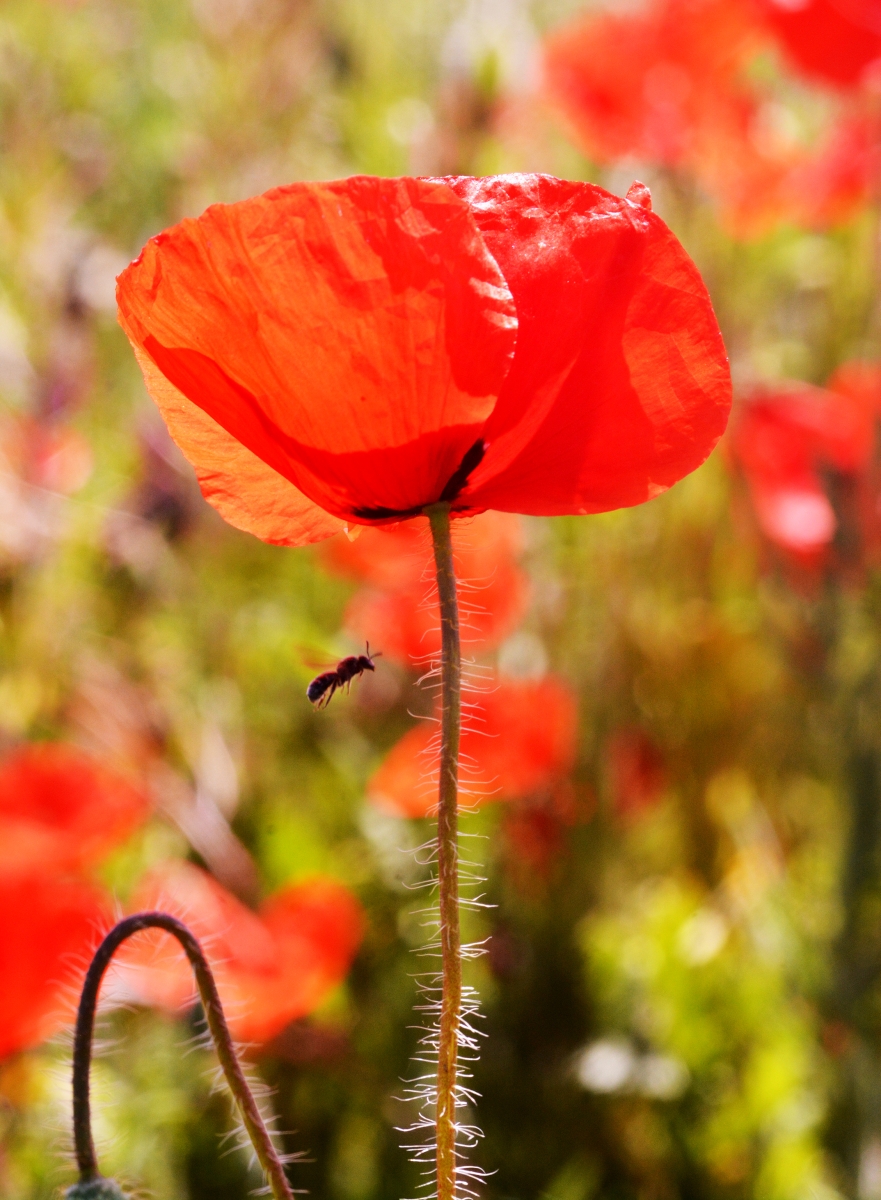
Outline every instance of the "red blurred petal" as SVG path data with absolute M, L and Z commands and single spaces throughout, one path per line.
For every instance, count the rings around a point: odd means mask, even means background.
M 881 58 L 881 4 L 876 0 L 804 0 L 796 4 L 788 0 L 758 0 L 770 24 L 793 63 L 801 70 L 811 76 L 842 87 L 856 87 L 865 80 L 868 69 Z
M 10 754 L 0 766 L 0 875 L 28 872 L 34 868 L 49 871 L 79 870 L 97 864 L 106 854 L 122 842 L 145 820 L 149 810 L 147 797 L 127 780 L 71 746 L 58 743 L 41 743 L 26 746 Z
M 679 163 L 694 150 L 695 133 L 706 121 L 709 109 L 717 109 L 721 96 L 735 85 L 737 72 L 757 38 L 749 7 L 734 0 L 654 0 L 636 11 L 592 13 L 560 28 L 546 41 L 545 70 L 548 91 L 566 114 L 590 155 L 606 162 L 631 155 L 666 164 Z
M 559 680 L 548 676 L 539 682 L 504 681 L 477 701 L 468 696 L 469 709 L 462 735 L 460 761 L 460 806 L 468 807 L 485 800 L 508 800 L 530 795 L 572 770 L 576 741 L 576 706 L 571 690 Z M 368 783 L 368 799 L 379 808 L 398 815 L 423 816 L 431 812 L 437 802 L 437 769 L 438 753 L 435 722 L 422 722 L 397 743 Z
M 525 175 L 448 181 L 469 202 L 485 240 L 502 268 L 517 305 L 519 328 L 515 360 L 483 435 L 489 449 L 459 497 L 457 505 L 543 515 L 598 512 L 639 503 L 656 496 L 703 462 L 725 429 L 731 400 L 730 376 L 725 351 L 708 296 L 698 272 L 674 236 L 652 212 L 591 185 Z
M 809 155 L 788 174 L 781 189 L 784 211 L 809 227 L 823 228 L 849 220 L 863 208 L 873 193 L 879 170 L 879 132 L 876 124 L 869 116 L 847 114 L 834 123 L 824 142 L 817 151 Z
M 410 665 L 438 653 L 441 645 L 439 615 L 434 589 L 428 584 L 407 593 L 363 590 L 352 599 L 346 611 L 346 627 L 358 641 L 368 641 L 381 648 L 384 656 Z M 501 563 L 489 574 L 469 577 L 474 581 L 470 587 L 465 576 L 459 586 L 459 608 L 463 649 L 469 653 L 488 650 L 496 646 L 518 626 L 527 608 L 529 592 L 526 577 L 514 563 Z
M 877 123 L 869 113 L 846 113 L 834 120 L 827 132 L 801 140 L 774 127 L 780 102 L 771 85 L 752 69 L 756 54 L 766 53 L 781 41 L 805 70 L 842 83 L 869 82 L 881 44 L 881 11 L 876 0 L 807 0 L 802 4 L 774 0 L 649 0 L 640 9 L 622 14 L 593 13 L 559 29 L 546 43 L 546 87 L 590 155 L 606 162 L 634 155 L 646 161 L 688 168 L 703 189 L 719 202 L 723 221 L 736 236 L 756 236 L 783 219 L 818 228 L 850 219 L 868 200 L 877 174 Z
M 610 773 L 614 808 L 619 817 L 631 818 L 640 815 L 655 805 L 662 797 L 667 785 L 667 771 L 663 756 L 659 748 L 645 732 L 637 728 L 621 728 L 612 735 L 607 748 L 608 768 Z
M 42 874 L 33 873 L 0 880 L 0 1058 L 37 1044 L 74 1019 L 77 991 L 85 972 L 88 957 L 100 938 L 101 931 L 107 926 L 110 904 L 105 892 L 85 882 L 57 880 Z
M 840 365 L 826 383 L 830 392 L 848 398 L 857 414 L 868 420 L 881 416 L 881 366 L 875 363 L 858 360 L 852 360 Z M 867 434 L 867 444 L 865 448 L 865 458 L 862 454 L 857 465 L 861 465 L 872 452 L 872 431 Z
M 516 335 L 516 314 L 505 281 L 482 241 L 468 207 L 443 182 L 355 177 L 331 183 L 295 184 L 231 206 L 217 205 L 151 240 L 119 281 L 120 319 L 134 345 L 145 351 L 164 376 L 238 441 L 324 509 L 347 520 L 366 507 L 403 511 L 435 501 L 478 435 L 508 369 Z
M 321 561 L 327 569 L 348 578 L 364 582 L 384 590 L 409 590 L 423 582 L 427 585 L 430 578 L 429 568 L 432 561 L 431 537 L 427 517 L 417 517 L 407 521 L 383 527 L 362 527 L 353 541 L 342 535 L 321 546 Z M 486 514 L 477 520 L 485 520 Z
M 358 641 L 369 641 L 386 656 L 408 663 L 440 650 L 440 625 L 430 537 L 426 518 L 419 518 L 387 528 L 365 529 L 353 543 L 342 537 L 326 544 L 322 559 L 329 568 L 375 585 L 355 594 L 346 612 L 346 627 Z M 497 645 L 520 623 L 528 602 L 528 582 L 514 560 L 522 547 L 522 524 L 514 514 L 487 512 L 473 518 L 453 523 L 453 541 L 458 581 L 463 645 L 471 652 Z
M 852 476 L 867 469 L 874 451 L 876 417 L 881 403 L 881 371 L 867 363 L 843 364 L 826 390 L 801 384 L 758 395 L 742 412 L 732 435 L 732 448 L 746 476 L 759 523 L 764 533 L 774 542 L 796 555 L 814 555 L 831 544 L 838 523 L 819 474 L 824 466 Z
M 502 828 L 507 844 L 508 869 L 513 875 L 517 883 L 532 883 L 536 877 L 547 879 L 565 844 L 565 829 L 590 819 L 595 808 L 595 796 L 591 791 L 579 795 L 570 780 L 562 779 L 555 782 L 550 791 L 531 795 L 507 810 Z
M 66 494 L 76 493 L 87 481 L 92 471 L 92 453 L 88 442 L 80 432 L 64 425 L 37 421 L 32 418 L 7 413 L 0 415 L 0 455 L 7 466 L 25 481 L 38 487 Z
M 283 967 L 273 977 L 260 976 L 255 980 L 242 976 L 239 981 L 244 1016 L 236 1027 L 237 1037 L 265 1043 L 291 1021 L 312 1011 L 347 974 L 364 933 L 364 917 L 360 905 L 348 889 L 329 879 L 316 879 L 278 890 L 261 906 L 260 915 L 276 942 Z
M 132 910 L 161 909 L 179 917 L 195 932 L 211 962 L 231 1030 L 238 1039 L 259 1042 L 269 1040 L 289 1022 L 313 1010 L 332 987 L 344 978 L 363 934 L 363 916 L 357 900 L 345 887 L 331 880 L 318 879 L 282 889 L 267 900 L 257 914 L 247 909 L 205 872 L 186 862 L 170 862 L 148 876 L 132 899 Z M 194 1002 L 196 995 L 190 967 L 172 939 L 157 930 L 138 934 L 121 954 L 114 981 L 118 995 L 172 1010 Z

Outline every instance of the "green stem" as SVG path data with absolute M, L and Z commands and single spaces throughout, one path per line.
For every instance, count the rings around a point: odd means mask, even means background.
M 273 1200 L 294 1200 L 286 1175 L 238 1060 L 211 969 L 198 941 L 186 926 L 171 915 L 159 912 L 146 912 L 123 919 L 108 933 L 95 953 L 85 979 L 78 1009 L 73 1056 L 73 1126 L 75 1150 L 81 1185 L 100 1179 L 91 1127 L 90 1092 L 90 1067 L 96 1009 L 101 982 L 115 952 L 124 941 L 138 931 L 149 928 L 160 928 L 173 935 L 181 945 L 193 969 L 206 1019 L 227 1083 L 233 1095 L 261 1166 L 268 1180 Z
M 449 504 L 438 504 L 428 509 L 435 558 L 442 633 L 442 710 L 437 845 L 440 933 L 442 961 L 442 995 L 439 1027 L 436 1122 L 437 1200 L 454 1200 L 456 1193 L 456 1148 L 455 1111 L 459 1030 L 461 1019 L 462 974 L 460 942 L 458 855 L 458 767 L 461 730 L 461 654 L 457 591 L 452 549 Z

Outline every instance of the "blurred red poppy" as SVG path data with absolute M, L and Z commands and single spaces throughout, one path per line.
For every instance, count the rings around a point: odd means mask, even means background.
M 824 389 L 798 384 L 759 394 L 744 408 L 731 437 L 732 452 L 744 472 L 760 529 L 772 541 L 806 564 L 819 562 L 834 539 L 839 522 L 828 492 L 829 473 L 854 481 L 869 468 L 874 452 L 876 419 L 881 409 L 881 370 L 873 365 L 855 362 L 842 365 Z
M 33 872 L 0 879 L 0 1058 L 38 1044 L 74 1019 L 77 987 L 84 975 L 90 951 L 96 946 L 109 921 L 110 903 L 104 891 L 86 882 L 55 879 L 43 872 Z
M 121 776 L 70 745 L 59 743 L 35 743 L 16 750 L 0 764 L 0 876 L 33 871 L 79 871 L 97 864 L 106 854 L 127 838 L 147 817 L 149 806 L 145 795 Z
M 365 529 L 353 543 L 341 536 L 326 542 L 322 561 L 332 570 L 363 580 L 370 585 L 357 593 L 347 608 L 345 625 L 357 642 L 371 640 L 384 656 L 410 663 L 440 650 L 440 626 L 427 517 L 422 517 L 385 528 Z M 527 608 L 528 581 L 515 560 L 522 547 L 522 528 L 519 518 L 512 514 L 488 512 L 454 526 L 453 539 L 457 570 L 463 646 L 471 652 L 496 646 L 517 626 Z
M 26 483 L 50 491 L 69 494 L 78 490 L 87 482 L 92 470 L 92 453 L 88 442 L 77 430 L 61 424 L 5 413 L 0 418 L 0 454 L 7 468 Z
M 810 76 L 846 88 L 854 87 L 869 82 L 881 68 L 881 3 L 877 0 L 759 0 L 760 6 L 788 56 L 796 67 Z
M 549 878 L 555 863 L 559 861 L 565 845 L 566 831 L 590 818 L 595 808 L 595 797 L 592 792 L 578 793 L 570 780 L 560 778 L 549 789 L 525 797 L 507 809 L 502 826 L 506 847 L 506 868 L 518 884 L 529 885 Z
M 832 124 L 812 155 L 805 157 L 786 173 L 779 188 L 779 210 L 809 228 L 822 228 L 851 219 L 865 204 L 876 188 L 881 160 L 877 121 L 869 112 L 845 111 Z
M 790 17 L 797 21 L 826 5 L 826 0 L 808 0 L 801 6 L 765 0 L 647 0 L 641 8 L 623 13 L 591 13 L 562 27 L 547 40 L 545 56 L 546 88 L 589 155 L 604 163 L 635 155 L 657 165 L 684 169 L 718 202 L 724 221 L 737 236 L 753 236 L 782 219 L 817 228 L 848 219 L 866 202 L 877 176 L 877 122 L 871 113 L 840 108 L 822 116 L 791 111 L 767 75 L 753 70 L 758 54 L 773 50 Z M 830 42 L 825 48 L 834 59 L 837 52 Z
M 633 154 L 651 162 L 675 165 L 703 149 L 702 130 L 719 124 L 738 93 L 743 103 L 747 94 L 740 91 L 739 72 L 757 41 L 756 25 L 749 7 L 738 0 L 652 0 L 639 9 L 622 12 L 589 12 L 552 33 L 545 46 L 545 72 L 549 94 L 562 108 L 591 155 L 605 162 Z
M 462 732 L 460 760 L 460 807 L 472 807 L 486 801 L 509 800 L 529 796 L 569 773 L 574 762 L 576 741 L 576 703 L 569 687 L 549 675 L 538 681 L 502 681 L 477 699 L 467 697 L 469 714 Z M 369 802 L 389 813 L 404 816 L 426 816 L 436 807 L 437 783 L 437 723 L 425 721 L 407 733 L 392 750 L 367 784 Z
M 668 780 L 666 765 L 660 749 L 644 730 L 634 727 L 624 727 L 615 731 L 607 744 L 607 764 L 614 810 L 619 817 L 631 819 L 639 816 L 654 806 L 663 796 Z
M 346 974 L 363 935 L 364 921 L 359 903 L 346 887 L 330 879 L 315 879 L 281 889 L 262 904 L 257 914 L 246 908 L 208 874 L 190 863 L 172 860 L 143 880 L 130 905 L 133 911 L 160 909 L 185 920 L 202 942 L 213 967 L 230 1026 L 236 1038 L 261 1044 L 270 1040 L 291 1021 L 312 1011 Z M 160 932 L 150 931 L 138 935 L 120 955 L 109 994 L 175 1011 L 196 1001 L 191 969 L 174 941 Z
M 623 201 L 592 185 L 532 174 L 481 179 L 381 179 L 361 176 L 328 183 L 298 183 L 234 205 L 217 205 L 152 239 L 119 279 L 120 318 L 173 435 L 195 467 L 206 497 L 234 524 L 282 545 L 320 540 L 347 524 L 381 523 L 416 515 L 434 502 L 449 501 L 457 515 L 490 509 L 541 514 L 595 512 L 640 503 L 663 491 L 705 459 L 725 427 L 730 401 L 729 372 L 718 328 L 700 275 L 670 231 L 647 209 L 645 188 Z

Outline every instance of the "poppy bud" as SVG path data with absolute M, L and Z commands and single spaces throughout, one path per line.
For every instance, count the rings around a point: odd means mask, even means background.
M 76 1183 L 65 1192 L 65 1200 L 128 1200 L 125 1194 L 117 1183 L 110 1179 L 101 1177 Z

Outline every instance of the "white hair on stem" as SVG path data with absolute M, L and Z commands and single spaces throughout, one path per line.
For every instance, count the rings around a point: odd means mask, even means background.
M 437 1079 L 443 978 L 437 971 L 415 975 L 420 1001 L 414 1010 L 425 1018 L 423 1023 L 414 1027 L 419 1036 L 412 1062 L 424 1070 L 407 1079 L 401 1099 L 417 1106 L 414 1122 L 397 1130 L 409 1138 L 402 1146 L 414 1164 L 423 1167 L 419 1200 L 437 1196 Z M 471 1114 L 480 1096 L 472 1085 L 472 1067 L 479 1057 L 480 1040 L 484 1035 L 478 1024 L 481 1019 L 478 994 L 472 985 L 463 984 L 457 1033 L 458 1065 L 453 1105 L 458 1119 L 454 1122 L 455 1200 L 475 1200 L 488 1172 L 467 1160 L 483 1136 Z M 495 690 L 487 667 L 471 659 L 463 661 L 461 675 L 461 732 L 484 737 L 494 737 L 486 728 L 486 714 L 479 697 Z M 498 793 L 497 781 L 482 779 L 477 759 L 460 751 L 458 762 L 459 782 L 457 805 L 460 812 L 474 811 L 480 802 Z M 456 856 L 460 909 L 476 912 L 493 907 L 478 890 L 485 881 L 478 862 Z M 421 755 L 425 764 L 418 777 L 417 796 L 437 795 L 442 726 L 437 715 L 419 717 L 434 723 L 436 728 Z M 458 582 L 460 629 L 477 631 L 472 619 L 487 612 L 472 597 L 491 585 L 489 581 Z M 410 851 L 417 864 L 430 872 L 425 879 L 406 885 L 412 890 L 437 889 L 437 878 L 433 869 L 438 857 L 438 844 L 433 838 Z M 430 931 L 427 941 L 414 952 L 433 959 L 441 957 L 441 919 L 438 907 L 434 906 L 413 913 L 427 918 L 422 926 Z M 417 683 L 434 694 L 440 690 L 442 662 L 438 651 L 413 660 L 421 673 Z M 486 953 L 487 938 L 459 946 L 459 960 L 473 960 Z M 438 612 L 438 588 L 433 578 L 420 607 Z M 482 836 L 460 832 L 458 841 Z M 428 807 L 427 815 L 437 814 L 437 804 Z M 463 595 L 468 597 L 470 604 L 462 604 Z

